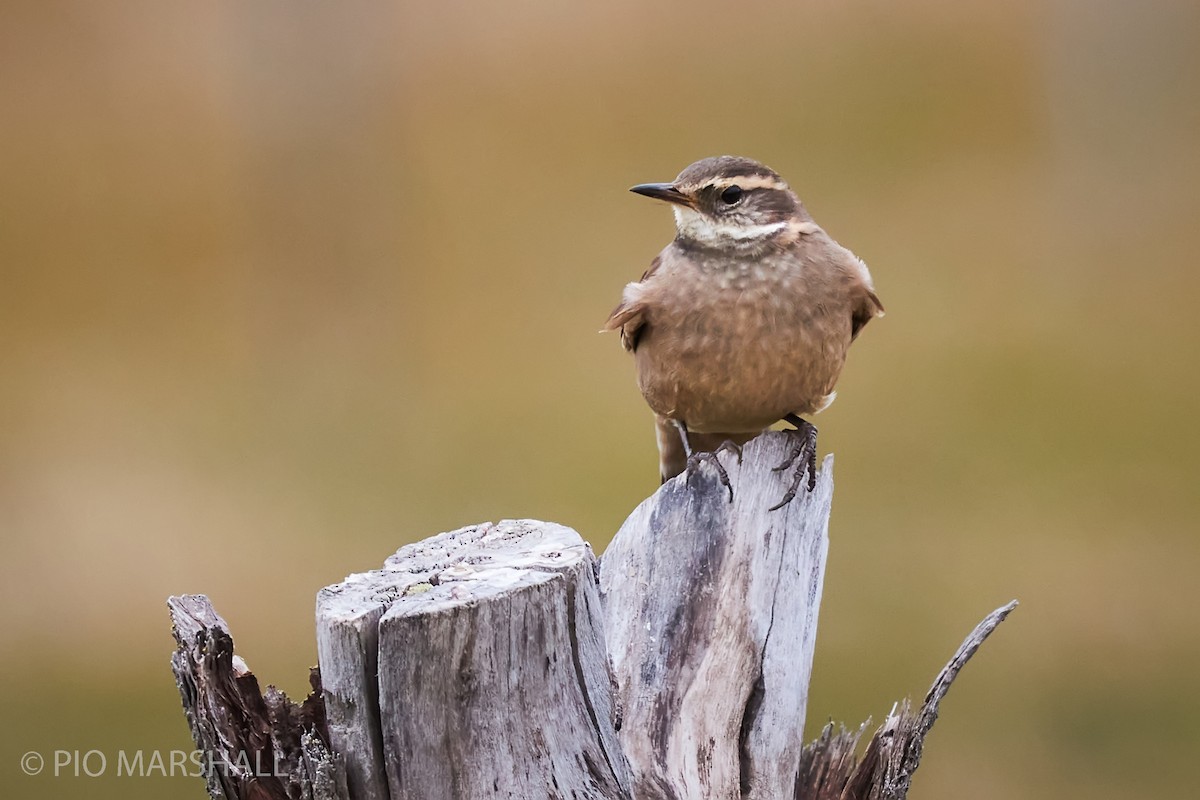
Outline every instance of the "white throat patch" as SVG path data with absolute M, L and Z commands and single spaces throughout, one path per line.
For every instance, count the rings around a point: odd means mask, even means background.
M 679 234 L 684 238 L 710 245 L 718 245 L 723 242 L 747 242 L 767 238 L 787 228 L 789 223 L 785 221 L 761 225 L 740 225 L 716 221 L 690 208 L 677 205 L 673 207 Z

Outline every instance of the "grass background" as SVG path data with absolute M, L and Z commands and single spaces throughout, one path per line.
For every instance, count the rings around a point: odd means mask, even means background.
M 573 525 L 599 550 L 656 480 L 652 424 L 616 340 L 595 333 L 621 292 L 672 234 L 669 213 L 624 191 L 636 182 L 668 179 L 696 157 L 728 152 L 756 156 L 786 175 L 821 224 L 870 263 L 888 312 L 856 343 L 835 405 L 820 417 L 822 450 L 837 452 L 839 479 L 808 726 L 882 716 L 901 695 L 920 696 L 967 630 L 988 611 L 1015 596 L 1023 603 L 960 678 L 929 741 L 914 798 L 1182 798 L 1193 788 L 1200 646 L 1200 464 L 1196 230 L 1200 203 L 1200 12 L 1190 2 L 756 3 L 450 3 L 19 3 L 6 5 L 0 30 L 0 676 L 0 770 L 7 797 L 203 798 L 198 779 L 23 776 L 22 752 L 190 749 L 169 667 L 168 593 L 209 593 L 259 677 L 300 694 L 315 653 L 311 607 L 317 588 L 374 565 L 403 543 L 480 520 L 529 515 Z

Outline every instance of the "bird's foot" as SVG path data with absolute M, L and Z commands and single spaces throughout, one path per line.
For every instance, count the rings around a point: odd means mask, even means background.
M 726 451 L 732 452 L 737 456 L 738 464 L 742 464 L 742 448 L 730 440 L 726 440 L 712 452 L 692 452 L 687 456 L 686 471 L 686 483 L 690 486 L 692 477 L 699 468 L 702 463 L 712 463 L 716 468 L 720 482 L 727 490 L 729 494 L 729 501 L 733 502 L 733 488 L 727 471 L 719 458 L 719 454 Z
M 812 492 L 816 486 L 817 428 L 809 422 L 790 414 L 785 420 L 797 426 L 795 429 L 786 431 L 792 441 L 792 447 L 786 460 L 773 469 L 778 472 L 793 469 L 792 479 L 784 496 L 780 502 L 768 510 L 773 511 L 783 507 L 792 501 L 798 492 L 801 483 L 807 475 L 807 491 Z

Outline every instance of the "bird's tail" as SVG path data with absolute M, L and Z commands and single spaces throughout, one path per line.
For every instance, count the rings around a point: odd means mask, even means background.
M 686 469 L 687 458 L 680 433 L 672 421 L 664 417 L 656 415 L 656 434 L 659 452 L 660 476 L 663 483 L 681 473 Z M 712 452 L 727 440 L 739 447 L 762 432 L 760 431 L 736 433 L 701 433 L 689 432 L 688 437 L 693 452 Z

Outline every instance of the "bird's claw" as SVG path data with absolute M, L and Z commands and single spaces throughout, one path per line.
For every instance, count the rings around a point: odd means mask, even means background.
M 741 445 L 737 444 L 731 440 L 727 439 L 713 452 L 718 453 L 725 451 L 735 453 L 738 465 L 741 466 L 743 459 L 743 449 Z
M 721 452 L 726 451 L 733 452 L 736 456 L 740 466 L 742 462 L 742 448 L 730 440 L 726 440 L 712 452 L 693 452 L 688 456 L 686 466 L 686 483 L 690 486 L 692 477 L 699 468 L 702 463 L 712 463 L 716 468 L 720 482 L 728 491 L 730 503 L 734 498 L 733 488 L 727 471 L 718 457 Z
M 802 480 L 807 476 L 807 491 L 812 492 L 816 487 L 817 428 L 806 420 L 798 420 L 796 429 L 785 431 L 793 441 L 792 448 L 786 460 L 776 467 L 773 471 L 781 472 L 795 467 L 790 484 L 781 501 L 769 509 L 771 511 L 778 510 L 792 501 L 798 492 Z

